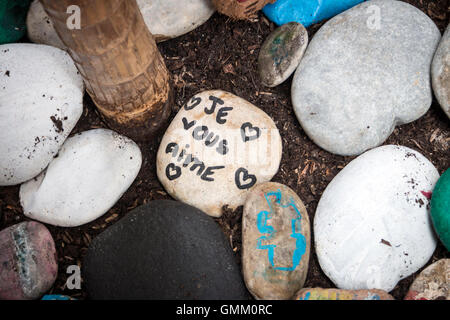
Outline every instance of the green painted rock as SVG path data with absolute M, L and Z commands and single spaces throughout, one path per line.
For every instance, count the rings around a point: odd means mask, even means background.
M 431 206 L 431 214 L 434 228 L 440 239 L 447 249 L 450 250 L 450 169 L 447 169 L 437 182 L 432 195 Z
M 0 44 L 15 42 L 25 35 L 26 28 L 26 17 L 29 6 L 31 0 L 0 0 Z

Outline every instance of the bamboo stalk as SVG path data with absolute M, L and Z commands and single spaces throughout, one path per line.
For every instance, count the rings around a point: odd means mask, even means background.
M 111 128 L 137 140 L 143 140 L 152 137 L 165 127 L 169 116 L 171 99 L 170 76 L 152 35 L 146 26 L 137 4 L 135 0 L 40 0 L 51 19 L 58 34 L 68 50 L 85 82 L 87 91 Z M 69 16 L 66 9 L 73 4 L 80 8 L 80 29 L 69 29 L 67 23 Z

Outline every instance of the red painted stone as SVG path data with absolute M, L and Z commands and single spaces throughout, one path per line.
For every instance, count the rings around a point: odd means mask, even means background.
M 0 299 L 17 300 L 25 300 L 36 299 L 42 296 L 53 284 L 56 279 L 58 269 L 55 246 L 52 236 L 45 226 L 36 222 L 23 222 L 5 229 L 0 232 Z

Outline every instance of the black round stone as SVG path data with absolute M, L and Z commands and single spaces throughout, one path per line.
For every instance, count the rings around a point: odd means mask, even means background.
M 158 200 L 137 208 L 94 239 L 89 248 L 84 261 L 83 274 L 89 297 L 95 299 L 248 299 L 248 293 L 242 280 L 241 274 L 225 236 L 216 222 L 200 210 L 180 202 L 167 200 Z

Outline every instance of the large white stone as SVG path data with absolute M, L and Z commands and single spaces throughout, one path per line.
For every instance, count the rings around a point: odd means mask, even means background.
M 13 185 L 21 183 L 34 177 L 44 170 L 53 157 L 58 151 L 82 114 L 84 86 L 81 78 L 71 58 L 66 52 L 50 46 L 31 44 L 7 44 L 0 46 L 0 185 Z
M 302 127 L 310 138 L 321 147 L 330 152 L 342 155 L 357 155 L 384 142 L 389 136 L 397 125 L 408 123 L 417 119 L 427 112 L 432 102 L 432 94 L 430 76 L 430 65 L 440 38 L 440 32 L 432 20 L 417 8 L 402 1 L 384 0 L 375 0 L 365 2 L 335 17 L 322 26 L 310 43 L 293 79 L 292 88 L 292 101 L 296 115 Z
M 434 92 L 437 99 L 442 108 L 450 119 L 450 24 L 449 24 L 443 36 L 436 52 L 433 60 L 431 72 L 432 76 L 432 83 Z
M 389 292 L 396 286 L 397 282 L 420 269 L 431 257 L 436 247 L 437 242 L 430 219 L 428 198 L 439 176 L 435 167 L 420 153 L 406 147 L 389 145 L 376 148 L 365 153 L 349 163 L 328 185 L 319 202 L 314 219 L 315 246 L 320 265 L 325 273 L 339 288 L 352 290 L 367 289 L 381 289 Z
M 176 199 L 196 207 L 208 214 L 217 217 L 222 214 L 222 206 L 227 205 L 233 209 L 243 204 L 248 193 L 256 184 L 269 181 L 277 172 L 281 160 L 282 144 L 279 132 L 273 120 L 260 109 L 243 99 L 227 92 L 216 90 L 202 92 L 191 98 L 178 113 L 168 128 L 160 145 L 157 156 L 157 174 L 160 181 L 169 194 Z
M 193 30 L 207 21 L 215 11 L 215 9 L 210 0 L 183 0 L 181 4 L 179 0 L 136 0 L 143 16 L 145 22 L 150 31 L 155 37 L 157 42 L 159 42 L 180 36 Z M 30 7 L 27 18 L 27 25 L 28 35 L 31 41 L 50 45 L 65 49 L 65 46 L 60 39 L 55 30 L 52 23 L 39 0 L 34 0 Z
M 70 227 L 78 226 L 92 221 L 104 214 L 115 204 L 132 183 L 140 170 L 142 159 L 140 149 L 133 141 L 110 130 L 104 129 L 93 129 L 76 135 L 68 139 L 62 147 L 57 158 L 54 159 L 42 174 L 22 185 L 20 189 L 20 199 L 25 215 L 30 218 L 46 223 L 59 226 Z

